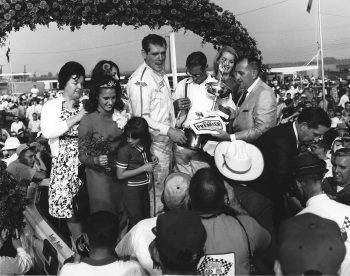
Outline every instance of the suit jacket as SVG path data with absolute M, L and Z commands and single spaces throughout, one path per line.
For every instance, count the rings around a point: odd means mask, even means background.
M 254 188 L 263 194 L 274 200 L 278 198 L 279 200 L 282 194 L 294 188 L 295 184 L 295 179 L 293 175 L 293 166 L 294 158 L 298 155 L 297 140 L 296 136 L 294 132 L 292 123 L 288 123 L 286 124 L 280 125 L 269 130 L 258 139 L 255 144 L 262 152 L 264 159 L 264 169 L 262 175 L 254 183 Z
M 276 125 L 277 111 L 276 96 L 272 89 L 260 79 L 259 79 L 257 84 L 252 91 L 251 91 L 242 104 L 234 121 L 232 126 L 233 132 L 238 140 L 243 140 L 247 142 L 253 142 L 260 136 L 269 129 Z

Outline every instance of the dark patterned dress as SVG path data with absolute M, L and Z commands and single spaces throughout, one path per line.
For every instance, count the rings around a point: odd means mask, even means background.
M 76 124 L 67 131 L 63 136 L 59 137 L 59 152 L 58 156 L 52 159 L 52 166 L 50 178 L 49 195 L 49 213 L 53 216 L 59 218 L 71 218 L 73 213 L 72 204 L 72 199 L 78 192 L 83 183 L 78 176 L 78 167 L 80 163 L 78 156 L 78 124 Z M 70 111 L 65 108 L 62 108 L 60 119 L 63 121 L 77 114 L 79 110 Z

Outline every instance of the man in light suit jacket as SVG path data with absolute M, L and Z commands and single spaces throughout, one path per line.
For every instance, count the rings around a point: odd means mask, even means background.
M 240 85 L 243 91 L 237 103 L 238 111 L 232 125 L 233 134 L 230 135 L 226 132 L 220 131 L 215 137 L 224 140 L 243 140 L 247 142 L 253 142 L 265 132 L 276 125 L 277 109 L 276 96 L 272 89 L 259 78 L 259 75 L 261 71 L 261 61 L 255 57 L 242 57 L 237 62 L 235 69 L 236 78 Z

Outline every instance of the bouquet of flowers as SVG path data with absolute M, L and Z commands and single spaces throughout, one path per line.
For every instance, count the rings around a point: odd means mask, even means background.
M 7 229 L 10 233 L 14 233 L 16 228 L 20 234 L 23 230 L 25 225 L 23 212 L 28 204 L 28 201 L 26 197 L 27 192 L 27 188 L 31 182 L 28 180 L 23 180 L 19 182 L 14 179 L 6 170 L 6 164 L 0 160 L 0 230 Z
M 112 151 L 111 143 L 110 141 L 106 141 L 103 136 L 95 137 L 94 137 L 92 132 L 88 132 L 87 135 L 79 139 L 79 150 L 80 152 L 84 152 L 93 157 L 97 157 L 101 155 L 107 155 L 108 157 L 108 165 L 104 167 L 103 167 L 107 173 L 114 173 L 115 163 L 115 155 Z

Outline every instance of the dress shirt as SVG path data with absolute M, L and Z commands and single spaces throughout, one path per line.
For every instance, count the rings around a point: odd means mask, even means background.
M 149 125 L 151 133 L 156 135 L 158 134 L 167 135 L 169 128 L 175 126 L 175 118 L 170 86 L 166 75 L 156 72 L 144 62 L 136 70 L 131 76 L 127 85 L 127 91 L 132 111 L 132 116 L 139 116 L 145 118 Z
M 17 256 L 15 257 L 0 256 L 0 275 L 8 275 L 23 274 L 27 272 L 28 272 L 32 265 L 32 260 L 30 255 L 25 252 L 23 248 L 19 247 L 17 249 Z

